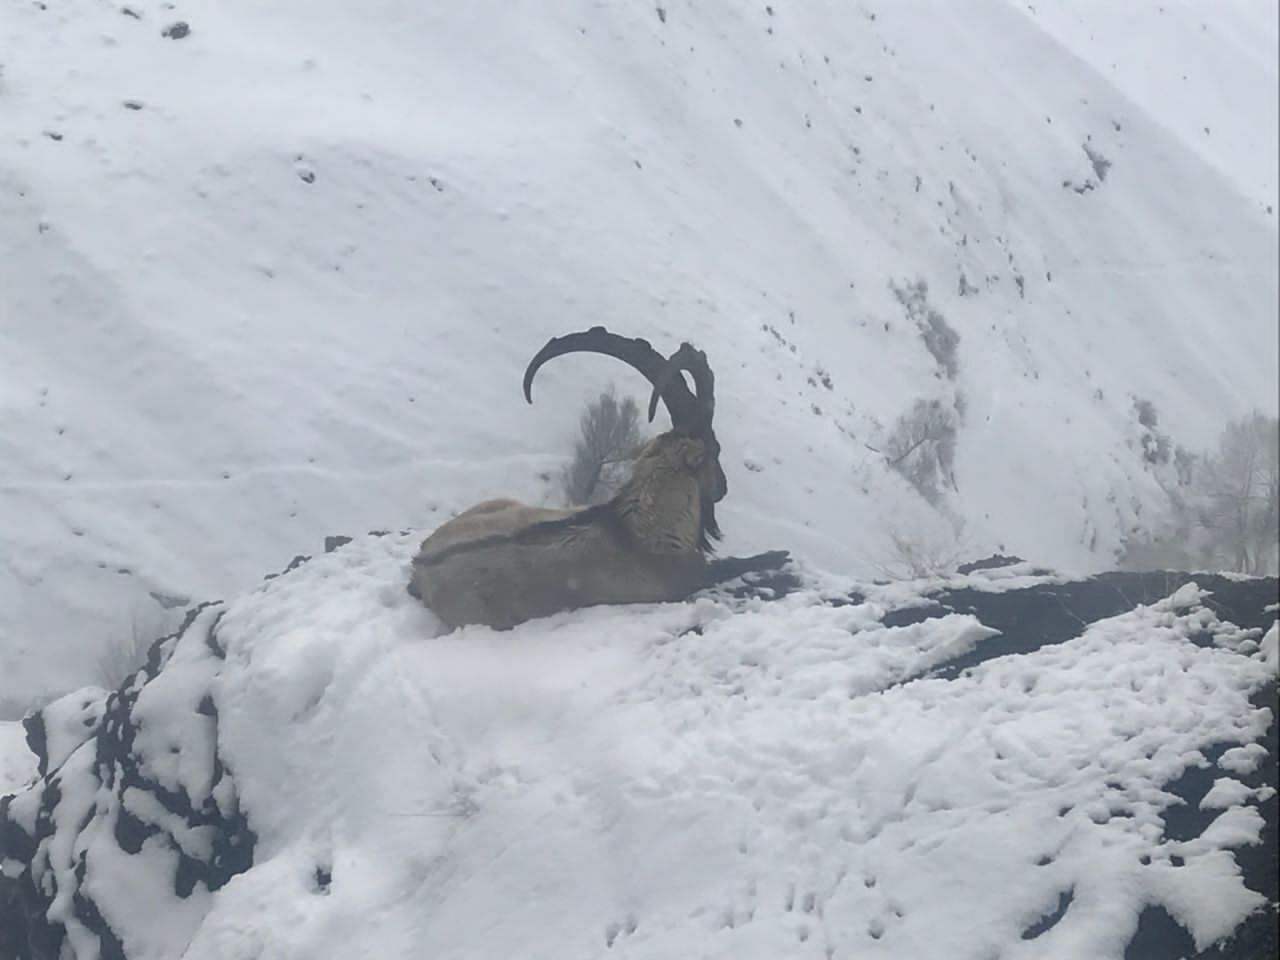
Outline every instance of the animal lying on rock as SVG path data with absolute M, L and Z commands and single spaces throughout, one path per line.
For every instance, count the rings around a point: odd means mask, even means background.
M 529 363 L 523 381 L 525 399 L 532 404 L 531 384 L 538 369 L 550 359 L 572 352 L 593 352 L 621 359 L 646 377 L 653 387 L 647 415 L 652 422 L 660 398 L 671 416 L 672 428 L 649 441 L 637 455 L 629 478 L 610 501 L 586 508 L 560 509 L 530 506 L 511 499 L 487 500 L 448 520 L 424 540 L 413 562 L 409 590 L 451 628 L 473 623 L 506 629 L 531 619 L 586 606 L 680 600 L 701 589 L 750 572 L 776 569 L 788 561 L 787 551 L 773 551 L 746 558 L 712 559 L 713 541 L 720 537 L 713 507 L 727 494 L 727 482 L 719 461 L 720 447 L 713 430 L 714 378 L 704 353 L 685 342 L 666 359 L 645 340 L 621 337 L 598 326 L 550 340 Z M 697 393 L 689 391 L 683 372 L 690 373 Z

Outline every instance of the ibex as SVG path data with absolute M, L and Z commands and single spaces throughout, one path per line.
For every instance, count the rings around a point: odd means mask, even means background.
M 697 590 L 751 571 L 776 569 L 789 558 L 784 550 L 745 558 L 710 559 L 714 541 L 720 537 L 713 507 L 727 494 L 727 482 L 719 461 L 720 447 L 713 430 L 714 378 L 704 353 L 685 342 L 666 359 L 645 340 L 622 337 L 600 327 L 551 339 L 530 361 L 523 379 L 524 398 L 532 404 L 532 383 L 537 370 L 550 359 L 572 352 L 593 352 L 621 359 L 646 377 L 653 386 L 647 414 L 652 422 L 660 397 L 669 413 L 673 428 L 649 441 L 637 455 L 631 475 L 611 501 L 577 510 L 534 507 L 509 499 L 486 500 L 446 522 L 425 539 L 415 557 L 409 590 L 451 628 L 473 623 L 506 629 L 531 619 L 585 606 L 682 600 Z M 682 371 L 690 372 L 697 393 L 690 392 Z

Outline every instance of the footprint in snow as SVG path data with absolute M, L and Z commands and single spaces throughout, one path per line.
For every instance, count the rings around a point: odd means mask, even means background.
M 635 933 L 638 928 L 638 921 L 633 914 L 629 914 L 621 921 L 614 921 L 607 924 L 604 933 L 606 947 L 612 949 L 620 937 L 627 937 Z
M 316 174 L 314 170 L 303 155 L 300 154 L 295 156 L 293 164 L 296 175 L 304 182 L 308 184 L 314 183 L 316 178 Z

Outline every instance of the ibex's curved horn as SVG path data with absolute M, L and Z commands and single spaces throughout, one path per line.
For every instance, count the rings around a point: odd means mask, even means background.
M 682 377 L 665 373 L 669 362 L 643 338 L 626 338 L 609 332 L 601 325 L 588 330 L 553 338 L 533 357 L 524 374 L 523 387 L 526 400 L 532 404 L 531 388 L 536 371 L 550 359 L 571 352 L 594 352 L 614 357 L 623 361 L 645 376 L 655 387 L 649 410 L 649 420 L 653 419 L 656 409 L 657 396 L 661 396 L 676 427 L 689 428 L 701 422 L 703 403 L 691 393 Z M 666 374 L 666 383 L 659 385 L 659 379 Z M 701 391 L 701 384 L 695 372 L 695 381 Z M 711 377 L 708 368 L 705 376 Z M 702 361 L 705 368 L 705 356 Z
M 681 371 L 686 370 L 693 376 L 699 415 L 697 425 L 710 426 L 714 412 L 714 377 L 704 352 L 694 348 L 689 342 L 684 342 L 665 362 L 657 378 L 653 381 L 654 387 L 650 400 L 648 412 L 650 421 L 654 416 L 659 395 L 665 395 L 673 383 L 684 383 Z

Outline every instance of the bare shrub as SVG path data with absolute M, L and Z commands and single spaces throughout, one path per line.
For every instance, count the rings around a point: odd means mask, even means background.
M 1196 455 L 1179 444 L 1174 448 L 1173 462 L 1176 480 L 1179 486 L 1190 486 L 1193 480 L 1198 459 Z
M 595 400 L 589 403 L 580 418 L 580 436 L 576 443 L 572 462 L 562 470 L 561 483 L 566 501 L 572 505 L 599 503 L 609 499 L 625 480 L 625 462 L 632 458 L 644 439 L 640 429 L 639 409 L 633 398 L 627 396 L 619 402 L 611 386 Z
M 954 464 L 958 427 L 956 413 L 938 400 L 917 399 L 909 411 L 898 417 L 885 444 L 884 455 L 889 466 L 898 472 L 931 504 L 936 505 L 941 499 L 944 486 L 955 489 Z
M 105 643 L 94 662 L 94 678 L 96 683 L 107 690 L 115 690 L 122 686 L 130 676 L 144 665 L 150 648 L 154 641 L 173 632 L 166 617 L 162 612 L 149 610 L 144 612 L 135 612 L 131 618 L 128 632 L 115 634 Z
M 1136 418 L 1142 430 L 1140 441 L 1145 462 L 1154 465 L 1161 465 L 1169 463 L 1174 448 L 1170 437 L 1158 429 L 1159 420 L 1155 406 L 1150 400 L 1135 397 L 1133 407 Z
M 885 543 L 879 556 L 872 560 L 874 567 L 885 577 L 892 580 L 910 580 L 943 577 L 954 573 L 963 556 L 969 552 L 963 534 L 963 520 L 928 528 L 908 529 L 892 525 L 882 531 Z
M 1153 403 L 1145 398 L 1135 397 L 1133 405 L 1134 411 L 1140 425 L 1149 429 L 1155 429 L 1158 425 L 1158 415 Z
M 940 312 L 929 303 L 927 282 L 922 278 L 900 284 L 891 280 L 889 286 L 920 334 L 926 347 L 938 366 L 951 381 L 958 376 L 958 354 L 959 334 L 947 322 Z

